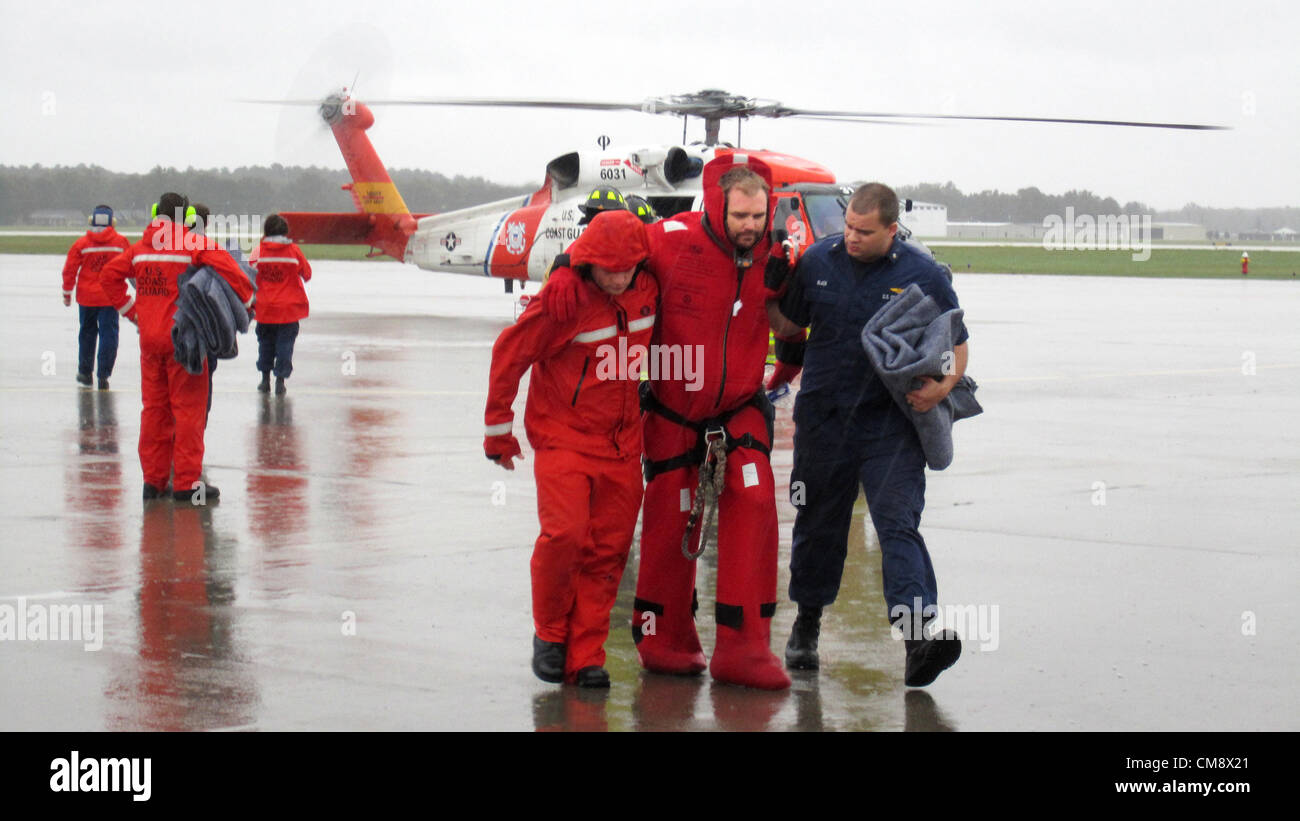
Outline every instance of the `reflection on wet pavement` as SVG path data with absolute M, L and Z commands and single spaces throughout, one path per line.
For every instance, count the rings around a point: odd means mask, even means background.
M 112 392 L 79 390 L 64 366 L 75 361 L 76 321 L 46 306 L 32 257 L 6 257 L 0 267 L 0 484 L 3 488 L 0 607 L 89 604 L 103 607 L 103 650 L 68 641 L 0 641 L 0 730 L 427 729 L 654 731 L 1297 728 L 1296 658 L 1278 632 L 1243 633 L 1244 612 L 1269 625 L 1294 623 L 1297 555 L 1285 535 L 1300 532 L 1295 496 L 1300 444 L 1264 434 L 1293 411 L 1300 394 L 1284 339 L 1263 335 L 1249 343 L 1270 364 L 1249 382 L 1211 366 L 1243 343 L 1231 333 L 1179 351 L 1178 377 L 1124 375 L 1161 371 L 1161 361 L 1129 361 L 1137 348 L 1097 346 L 1063 363 L 1024 341 L 1041 330 L 1025 319 L 1024 305 L 1075 305 L 1058 323 L 1097 323 L 1103 283 L 968 276 L 961 288 L 972 326 L 973 368 L 989 413 L 959 431 L 955 467 L 931 476 L 924 531 L 936 561 L 942 601 L 999 608 L 1001 636 L 969 635 L 961 661 L 924 692 L 902 686 L 904 652 L 885 621 L 879 553 L 863 502 L 855 511 L 841 595 L 823 618 L 820 672 L 794 674 L 790 691 L 771 693 L 640 671 L 630 631 L 637 545 L 620 587 L 607 650 L 612 689 L 591 692 L 539 683 L 530 672 L 529 559 L 537 525 L 531 460 L 507 474 L 481 456 L 482 412 L 491 343 L 515 314 L 512 301 L 473 278 L 428 276 L 383 263 L 321 263 L 288 396 L 259 395 L 250 353 L 217 369 L 205 473 L 224 493 L 213 507 L 140 499 L 138 363 L 134 339 L 125 331 Z M 792 426 L 788 401 L 778 414 L 773 457 L 783 544 L 772 648 L 780 654 L 795 616 L 784 594 L 794 508 L 787 502 Z M 698 562 L 699 632 L 707 653 L 712 648 L 716 550 Z M 1297 312 L 1296 298 L 1249 283 L 1239 294 L 1241 315 Z M 1229 432 L 1230 447 L 1200 435 L 1215 427 Z M 40 371 L 46 351 L 57 354 L 54 374 Z M 1128 400 L 1125 418 L 1108 411 L 1118 396 Z M 1252 670 L 1249 700 L 1235 672 Z M 1096 481 L 1107 484 L 1107 504 L 1095 504 Z M 1088 380 L 1049 379 L 1061 367 Z M 1189 300 L 1211 298 L 1185 283 Z

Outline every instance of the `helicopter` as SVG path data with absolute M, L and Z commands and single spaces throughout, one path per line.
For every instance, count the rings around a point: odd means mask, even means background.
M 775 151 L 740 148 L 719 140 L 722 120 L 736 120 L 738 144 L 743 120 L 753 117 L 800 117 L 870 123 L 906 120 L 976 120 L 1074 124 L 1190 130 L 1225 130 L 1222 126 L 1085 119 L 864 112 L 791 108 L 775 101 L 739 96 L 716 89 L 631 102 L 610 102 L 476 98 L 428 98 L 376 100 L 372 104 L 548 108 L 567 110 L 629 110 L 683 117 L 683 145 L 611 145 L 605 136 L 598 140 L 599 150 L 568 151 L 546 163 L 543 184 L 530 194 L 438 214 L 410 212 L 366 134 L 376 121 L 370 106 L 353 98 L 346 88 L 321 100 L 255 101 L 317 106 L 319 115 L 332 132 L 353 180 L 342 188 L 350 192 L 357 210 L 347 213 L 285 212 L 293 240 L 304 243 L 367 245 L 373 256 L 388 256 L 427 270 L 501 278 L 510 294 L 515 282 L 544 281 L 554 261 L 583 230 L 580 206 L 595 187 L 610 187 L 645 198 L 660 218 L 702 208 L 701 170 L 709 160 L 731 154 L 759 158 L 771 168 L 775 202 L 772 228 L 804 248 L 822 237 L 843 232 L 843 213 L 854 186 L 839 183 L 829 169 L 800 157 Z M 686 125 L 691 116 L 704 121 L 705 140 L 686 144 Z

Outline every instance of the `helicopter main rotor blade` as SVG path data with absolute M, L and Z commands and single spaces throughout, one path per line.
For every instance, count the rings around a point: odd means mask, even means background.
M 897 113 L 807 110 L 783 108 L 768 116 L 783 117 L 795 116 L 799 117 L 835 119 L 863 119 L 874 118 L 985 121 L 1027 122 L 1092 125 L 1205 131 L 1232 130 L 1226 126 L 1181 123 L 1168 123 L 1070 118 L 1024 117 L 1012 116 Z
M 940 127 L 940 123 L 908 122 L 896 119 L 875 119 L 864 117 L 855 118 L 843 117 L 809 117 L 808 119 L 818 122 L 838 122 L 899 127 L 929 128 Z
M 502 98 L 444 98 L 440 97 L 366 100 L 368 105 L 383 105 L 542 108 L 569 110 L 629 111 L 715 119 L 762 117 L 777 118 L 795 117 L 838 121 L 883 123 L 902 120 L 946 120 L 1045 123 L 1204 131 L 1232 130 L 1225 126 L 1197 124 L 1070 118 L 847 111 L 791 108 L 778 102 L 738 97 L 709 92 L 665 98 L 650 98 L 637 102 Z M 319 105 L 321 100 L 245 100 L 249 102 L 300 105 Z
M 366 105 L 425 105 L 479 107 L 503 107 L 546 108 L 580 110 L 620 110 L 643 111 L 643 103 L 531 99 L 477 98 L 410 98 L 408 99 L 366 99 Z
M 319 106 L 327 99 L 329 95 L 325 97 L 320 97 L 312 99 L 267 99 L 235 98 L 234 102 L 268 105 L 290 105 Z

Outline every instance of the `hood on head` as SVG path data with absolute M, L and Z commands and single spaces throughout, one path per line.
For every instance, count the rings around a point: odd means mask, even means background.
M 721 177 L 736 165 L 745 165 L 762 177 L 769 187 L 768 208 L 768 229 L 753 250 L 757 252 L 766 247 L 769 241 L 775 201 L 771 193 L 773 187 L 771 169 L 765 162 L 741 150 L 736 150 L 717 157 L 705 165 L 702 177 L 704 210 L 708 226 L 717 241 L 728 249 L 733 250 L 725 229 L 725 199 L 719 184 Z
M 644 224 L 633 214 L 627 210 L 599 212 L 571 247 L 569 253 L 572 266 L 587 265 L 598 265 L 610 271 L 625 271 L 636 267 L 649 256 L 649 247 Z

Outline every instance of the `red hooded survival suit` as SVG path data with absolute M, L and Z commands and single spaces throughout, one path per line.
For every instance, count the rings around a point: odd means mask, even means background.
M 646 271 L 653 273 L 661 289 L 660 319 L 653 342 L 669 351 L 695 352 L 696 374 L 652 373 L 650 398 L 644 424 L 647 473 L 640 562 L 632 628 L 642 666 L 651 671 L 682 674 L 703 671 L 705 660 L 694 623 L 695 562 L 683 556 L 681 545 L 697 485 L 704 428 L 724 426 L 727 434 L 726 486 L 718 498 L 716 646 L 708 669 L 716 680 L 765 689 L 786 689 L 791 681 L 770 649 L 770 621 L 775 610 L 779 531 L 770 461 L 772 407 L 760 390 L 769 343 L 763 274 L 770 243 L 766 230 L 746 258 L 727 240 L 721 176 L 736 165 L 745 164 L 771 184 L 770 169 L 758 159 L 738 151 L 707 163 L 704 170 L 705 211 L 680 214 L 648 227 L 651 252 Z M 698 531 L 691 541 L 698 548 Z

